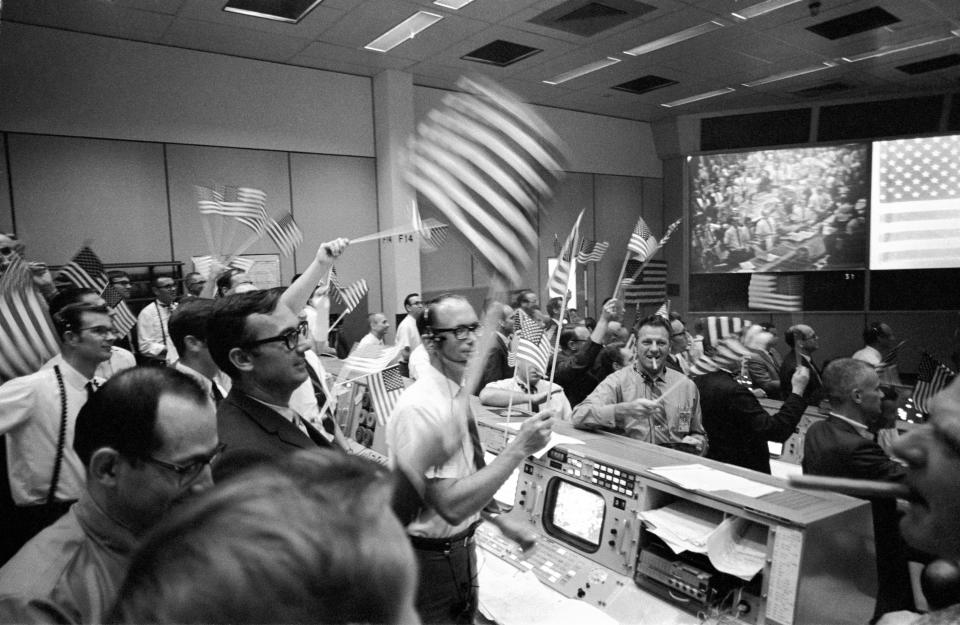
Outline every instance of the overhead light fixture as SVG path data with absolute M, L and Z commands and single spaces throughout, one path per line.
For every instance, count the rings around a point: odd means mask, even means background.
M 298 23 L 302 18 L 316 7 L 322 0 L 230 0 L 222 7 L 222 11 L 289 23 Z
M 558 75 L 550 79 L 541 81 L 550 85 L 555 85 L 563 83 L 615 64 L 620 62 L 620 59 L 613 57 L 606 58 L 583 66 Z
M 639 56 L 705 34 L 724 27 L 726 24 L 716 20 L 711 21 L 695 26 L 624 51 L 624 53 L 633 56 Z
M 449 9 L 454 10 L 458 10 L 463 7 L 471 3 L 474 0 L 434 0 L 433 4 Z
M 365 49 L 380 52 L 386 52 L 406 41 L 412 39 L 418 34 L 430 26 L 443 19 L 443 16 L 425 11 L 419 11 L 391 29 L 373 41 L 364 46 Z
M 731 15 L 736 18 L 745 21 L 774 11 L 799 2 L 802 0 L 766 0 L 731 13 Z
M 785 72 L 742 84 L 744 87 L 754 87 L 770 83 L 805 75 L 824 70 L 830 68 L 835 67 L 839 64 L 834 61 L 826 61 L 818 65 L 798 70 Z
M 929 37 L 902 44 L 885 46 L 869 52 L 847 57 L 848 56 L 840 57 L 847 62 L 852 63 L 873 58 L 876 58 L 942 42 L 954 39 L 960 35 L 960 28 L 956 31 L 952 31 L 952 36 L 938 37 Z
M 731 87 L 727 87 L 721 89 L 688 97 L 686 98 L 666 103 L 662 103 L 661 106 L 669 108 L 680 106 L 707 99 L 726 94 L 736 90 Z

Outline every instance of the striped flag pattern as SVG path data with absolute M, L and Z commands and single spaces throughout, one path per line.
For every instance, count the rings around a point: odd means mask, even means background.
M 204 214 L 214 214 L 226 217 L 232 217 L 258 234 L 263 234 L 268 218 L 266 214 L 266 193 L 258 189 L 243 187 L 216 185 L 213 187 L 195 186 L 198 199 L 198 210 Z
M 371 402 L 379 425 L 385 425 L 387 419 L 393 410 L 399 397 L 405 389 L 403 378 L 399 371 L 399 365 L 393 365 L 369 376 L 368 381 Z
M 582 264 L 593 262 L 599 262 L 609 247 L 609 242 L 600 242 L 584 239 L 581 243 L 580 249 L 577 256 L 577 261 Z
M 573 253 L 579 234 L 579 229 L 584 211 L 581 211 L 558 256 L 558 261 L 553 273 L 548 282 L 548 292 L 552 294 L 555 293 L 563 297 L 566 293 L 568 289 L 570 273 L 574 269 L 573 265 L 575 256 Z
M 628 262 L 626 277 L 623 283 L 624 302 L 626 305 L 657 304 L 663 302 L 666 298 L 666 279 L 667 265 L 665 260 L 651 260 L 637 277 L 630 277 L 630 263 L 640 263 L 635 258 Z
M 333 292 L 335 298 L 346 306 L 346 312 L 352 311 L 359 303 L 368 292 L 368 286 L 365 279 L 361 279 L 348 286 L 342 288 L 336 283 L 334 283 L 337 288 Z
M 670 312 L 670 300 L 665 300 L 663 304 L 659 307 L 655 313 L 655 315 L 669 320 Z
M 0 383 L 38 371 L 40 366 L 59 351 L 58 339 L 45 303 L 35 289 L 29 267 L 19 256 L 15 256 L 0 278 Z
M 953 379 L 955 375 L 946 365 L 930 356 L 927 352 L 923 352 L 921 358 L 918 370 L 917 381 L 913 393 L 913 401 L 916 408 L 922 412 L 927 413 L 929 400 L 947 386 Z
M 802 274 L 761 274 L 755 273 L 751 275 L 748 291 L 748 308 L 752 309 L 794 312 L 803 311 L 803 290 L 804 280 Z
M 237 268 L 244 272 L 248 272 L 254 267 L 255 263 L 253 259 L 235 256 L 229 259 L 228 266 L 232 268 Z
M 419 126 L 410 144 L 410 165 L 405 173 L 407 181 L 439 210 L 475 251 L 477 257 L 492 268 L 497 277 L 509 284 L 518 284 L 538 245 L 536 222 L 538 206 L 552 195 L 564 163 L 558 137 L 533 111 L 514 96 L 488 80 L 461 78 L 456 85 L 465 93 L 448 93 L 439 109 L 431 111 Z
M 646 260 L 658 251 L 659 247 L 658 241 L 648 227 L 642 217 L 640 217 L 631 235 L 627 246 L 628 250 L 635 254 L 634 258 L 640 261 Z
M 115 286 L 111 285 L 107 285 L 102 294 L 102 296 L 106 302 L 113 310 L 112 321 L 117 334 L 121 337 L 126 336 L 136 324 L 137 320 L 130 309 L 125 302 L 123 296 Z
M 704 338 L 704 347 L 705 351 L 709 351 L 719 345 L 721 340 L 733 334 L 737 334 L 744 328 L 750 326 L 752 322 L 737 317 L 719 316 L 707 316 L 703 321 L 703 325 L 706 331 Z
M 518 338 L 516 346 L 515 361 L 523 360 L 531 364 L 543 375 L 547 370 L 547 366 L 552 355 L 552 348 L 542 326 L 522 311 L 517 311 L 515 318 L 515 330 Z
M 110 285 L 103 263 L 88 246 L 83 246 L 70 262 L 60 269 L 58 277 L 78 286 L 92 289 L 102 296 L 109 306 L 113 307 L 113 320 L 117 334 L 121 338 L 127 335 L 136 323 L 136 318 L 129 308 L 120 292 Z
M 705 353 L 690 365 L 690 376 L 702 375 L 722 369 L 735 373 L 739 372 L 742 361 L 752 353 L 735 337 L 731 336 L 718 342 L 711 354 Z
M 870 232 L 870 269 L 898 269 L 960 266 L 960 229 L 957 225 L 960 210 L 960 134 L 945 136 L 875 142 L 872 174 L 874 194 L 871 209 Z
M 438 250 L 445 242 L 448 235 L 448 226 L 430 218 L 424 221 L 421 216 L 415 200 L 412 204 L 412 225 L 415 232 L 419 233 L 424 250 L 429 253 Z
M 296 249 L 303 241 L 303 233 L 295 221 L 291 213 L 287 212 L 278 220 L 269 219 L 266 223 L 265 228 L 266 232 L 270 238 L 285 256 L 290 257 Z
M 369 345 L 355 348 L 344 361 L 339 374 L 339 380 L 346 379 L 347 374 L 351 372 L 363 375 L 378 373 L 386 368 L 392 361 L 396 359 L 402 348 L 397 346 Z

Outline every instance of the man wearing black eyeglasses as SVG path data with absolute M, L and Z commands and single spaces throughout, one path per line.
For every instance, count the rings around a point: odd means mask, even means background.
M 227 459 L 249 461 L 282 456 L 297 450 L 331 446 L 329 439 L 319 429 L 290 407 L 290 398 L 295 390 L 310 379 L 305 353 L 310 347 L 307 322 L 299 319 L 298 313 L 304 299 L 292 287 L 286 291 L 279 289 L 262 290 L 227 296 L 218 300 L 207 322 L 207 347 L 217 366 L 232 379 L 232 389 L 220 405 L 217 414 L 220 438 L 231 448 L 222 466 L 228 466 Z M 344 238 L 320 245 L 315 259 L 295 284 L 316 283 L 348 243 Z
M 84 623 L 103 622 L 115 599 L 131 558 L 141 539 L 172 507 L 212 486 L 210 466 L 224 448 L 218 441 L 213 403 L 192 378 L 172 369 L 143 367 L 124 370 L 107 381 L 79 411 L 72 447 L 87 473 L 79 501 L 54 523 L 31 540 L 0 571 L 0 622 L 35 623 Z

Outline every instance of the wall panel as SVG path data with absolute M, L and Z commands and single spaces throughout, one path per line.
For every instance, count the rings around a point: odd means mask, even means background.
M 8 174 L 8 166 L 6 154 L 6 135 L 0 132 L 0 232 L 14 232 L 12 209 L 10 201 L 10 192 Z
M 597 289 L 596 301 L 598 305 L 613 293 L 615 282 L 625 257 L 627 241 L 640 215 L 655 232 L 662 231 L 662 208 L 660 204 L 653 205 L 644 203 L 643 178 L 612 176 L 595 176 L 595 195 L 596 235 L 599 240 L 609 241 L 610 248 L 599 265 L 595 282 Z
M 104 262 L 171 261 L 171 237 L 167 209 L 162 146 L 158 144 L 31 135 L 8 134 L 14 206 L 18 235 L 27 245 L 30 258 L 57 265 L 66 263 L 84 242 L 88 241 Z
M 555 246 L 562 247 L 575 222 L 580 211 L 586 209 L 581 224 L 581 237 L 594 238 L 593 175 L 574 173 L 567 175 L 558 190 L 557 194 L 540 216 L 538 256 L 535 260 L 535 266 L 539 268 L 537 275 L 539 284 L 531 282 L 528 286 L 540 293 L 541 305 L 545 308 L 548 297 L 548 258 L 556 257 Z M 583 310 L 583 271 L 581 266 L 577 272 L 578 309 Z M 589 286 L 592 290 L 595 280 L 589 273 L 593 265 L 588 265 L 588 274 Z M 591 291 L 590 301 L 595 297 Z M 554 244 L 557 237 L 558 243 Z

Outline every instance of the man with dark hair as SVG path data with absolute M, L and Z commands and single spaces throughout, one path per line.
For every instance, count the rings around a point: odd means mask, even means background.
M 385 469 L 356 458 L 330 453 L 299 451 L 273 465 L 253 468 L 219 484 L 202 498 L 175 511 L 159 525 L 134 559 L 111 621 L 127 623 L 373 623 L 396 625 L 419 622 L 412 605 L 416 582 L 414 558 L 400 522 L 388 511 L 391 494 L 389 474 Z M 204 592 L 195 592 L 199 579 Z
M 885 407 L 879 377 L 871 365 L 855 359 L 843 358 L 831 361 L 823 373 L 824 388 L 830 403 L 830 414 L 826 419 L 813 424 L 807 431 L 804 444 L 803 470 L 806 474 L 900 482 L 905 474 L 903 465 L 889 457 L 874 440 L 875 433 L 881 423 L 884 409 L 896 410 L 895 402 Z M 896 502 L 891 499 L 875 499 L 870 502 L 872 507 L 878 581 L 877 600 L 874 621 L 886 612 L 915 608 L 907 563 L 906 547 L 897 529 L 898 517 Z
M 558 355 L 554 379 L 557 384 L 561 386 L 571 406 L 576 406 L 594 390 L 601 380 L 592 375 L 591 371 L 603 346 L 603 342 L 609 323 L 618 312 L 618 300 L 610 299 L 602 307 L 599 320 L 591 332 L 584 326 L 566 326 L 560 334 L 560 351 Z
M 473 623 L 477 602 L 477 571 L 476 548 L 473 537 L 481 512 L 523 459 L 546 444 L 552 424 L 551 413 L 545 412 L 526 419 L 517 434 L 490 465 L 485 464 L 476 424 L 471 412 L 469 391 L 464 388 L 464 374 L 475 351 L 479 321 L 471 305 L 463 297 L 446 295 L 428 305 L 418 323 L 430 361 L 415 383 L 402 394 L 387 424 L 387 445 L 392 462 L 422 494 L 423 508 L 407 528 L 419 564 L 420 582 L 416 606 L 424 623 Z
M 184 292 L 180 299 L 181 303 L 202 297 L 207 281 L 199 272 L 190 272 L 183 278 Z
M 129 298 L 131 294 L 131 280 L 127 272 L 120 270 L 110 270 L 107 274 L 110 284 L 116 288 L 124 298 Z
M 791 350 L 784 359 L 779 374 L 782 399 L 786 400 L 791 393 L 791 380 L 799 359 L 805 369 L 809 369 L 809 381 L 802 396 L 808 405 L 817 407 L 824 398 L 819 368 L 812 359 L 812 355 L 819 347 L 819 339 L 812 327 L 804 324 L 798 324 L 788 328 L 785 341 Z
M 423 301 L 419 293 L 410 293 L 405 297 L 403 305 L 408 315 L 398 325 L 396 333 L 396 345 L 402 347 L 400 362 L 401 375 L 409 377 L 409 359 L 412 351 L 421 344 L 420 336 L 416 327 L 416 321 L 423 309 Z
M 207 344 L 207 324 L 214 307 L 214 300 L 198 299 L 181 304 L 171 315 L 168 326 L 173 343 L 179 355 L 179 359 L 172 365 L 178 370 L 191 376 L 201 384 L 210 396 L 216 407 L 225 398 L 231 387 L 230 379 L 217 366 L 210 354 Z
M 689 335 L 682 320 L 678 317 L 669 320 L 670 329 L 670 351 L 667 357 L 666 366 L 685 375 L 689 375 L 691 362 L 688 355 L 689 343 Z
M 154 281 L 152 289 L 156 299 L 144 307 L 138 316 L 136 328 L 138 341 L 138 350 L 142 357 L 151 364 L 164 365 L 174 363 L 179 357 L 169 335 L 168 324 L 170 316 L 176 307 L 176 284 L 173 278 L 166 276 L 158 276 Z
M 864 347 L 853 354 L 852 358 L 868 363 L 876 369 L 882 383 L 889 384 L 901 384 L 896 359 L 896 354 L 891 354 L 897 343 L 893 330 L 888 324 L 880 322 L 874 322 L 863 331 Z
M 228 295 L 248 292 L 257 289 L 247 273 L 238 268 L 230 268 L 223 272 L 216 280 L 216 293 L 217 297 L 224 297 Z
M 210 464 L 222 449 L 218 443 L 213 407 L 198 384 L 183 374 L 168 368 L 134 368 L 114 376 L 83 406 L 77 419 L 73 448 L 86 469 L 86 481 L 79 500 L 65 515 L 30 541 L 0 571 L 0 622 L 91 623 L 103 622 L 125 575 L 132 554 L 143 535 L 175 504 L 211 485 Z
M 513 309 L 507 305 L 495 301 L 490 304 L 487 312 L 496 322 L 496 337 L 485 359 L 483 373 L 477 388 L 481 389 L 491 382 L 511 378 L 514 374 L 514 367 L 509 365 L 510 341 L 514 331 Z
M 70 304 L 61 309 L 53 318 L 61 344 L 62 361 L 35 373 L 10 380 L 0 387 L 0 433 L 6 436 L 7 466 L 10 489 L 15 508 L 0 519 L 1 561 L 6 560 L 27 540 L 60 516 L 83 492 L 84 466 L 73 451 L 74 425 L 78 412 L 103 380 L 95 376 L 96 366 L 110 358 L 114 334 L 112 321 L 107 308 L 86 304 Z
M 761 327 L 770 337 L 766 345 L 758 345 L 750 348 L 751 352 L 746 361 L 748 371 L 751 381 L 755 387 L 763 390 L 767 397 L 776 398 L 781 397 L 781 389 L 779 373 L 782 362 L 782 358 L 774 346 L 777 340 L 776 327 L 770 323 L 761 323 Z
M 632 367 L 620 369 L 603 380 L 586 399 L 575 408 L 572 419 L 575 427 L 587 430 L 603 429 L 655 444 L 684 448 L 700 454 L 706 452 L 707 436 L 701 424 L 700 399 L 694 384 L 682 374 L 664 367 L 669 351 L 670 326 L 668 321 L 660 316 L 653 315 L 640 320 L 636 348 L 637 358 Z
M 219 436 L 230 447 L 227 456 L 259 454 L 268 457 L 282 456 L 297 450 L 331 446 L 329 440 L 289 405 L 292 393 L 310 378 L 304 354 L 310 347 L 307 322 L 299 320 L 298 314 L 307 295 L 297 290 L 303 285 L 310 290 L 349 243 L 346 239 L 337 239 L 320 246 L 313 261 L 295 285 L 285 291 L 281 289 L 259 290 L 218 299 L 207 322 L 207 345 L 214 362 L 233 381 L 230 392 L 217 411 Z

